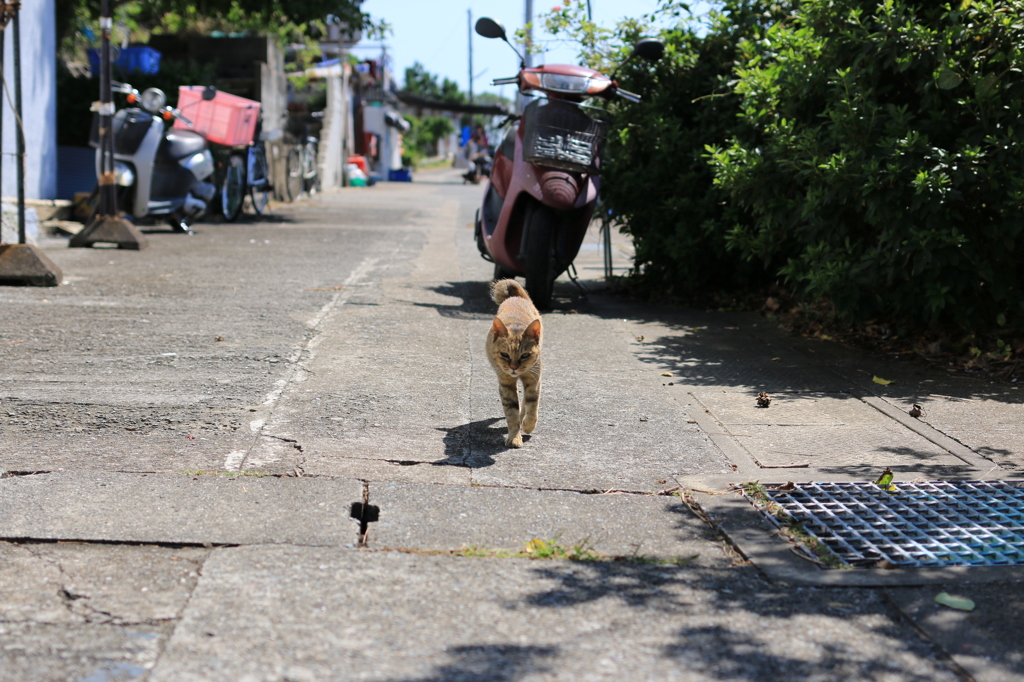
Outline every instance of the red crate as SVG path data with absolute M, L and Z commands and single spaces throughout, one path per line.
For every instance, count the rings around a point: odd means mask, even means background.
M 229 146 L 239 146 L 252 144 L 261 106 L 259 102 L 217 90 L 214 100 L 204 101 L 201 96 L 206 86 L 180 86 L 177 107 L 185 118 L 189 119 L 194 125 L 190 126 L 180 119 L 175 119 L 174 128 L 190 129 L 203 135 L 211 142 Z

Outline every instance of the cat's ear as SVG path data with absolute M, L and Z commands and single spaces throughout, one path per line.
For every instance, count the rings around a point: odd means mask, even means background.
M 524 336 L 539 341 L 541 333 L 541 322 L 538 318 L 529 324 L 524 332 Z
M 497 317 L 495 317 L 492 324 L 492 333 L 495 338 L 507 336 L 508 334 L 508 330 L 504 323 Z

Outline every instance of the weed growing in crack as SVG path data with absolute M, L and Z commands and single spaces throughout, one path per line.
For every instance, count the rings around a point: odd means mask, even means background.
M 217 476 L 234 477 L 238 476 L 261 477 L 267 477 L 274 476 L 274 474 L 253 470 L 247 470 L 240 472 L 218 471 L 189 470 L 178 473 L 181 475 L 192 476 Z
M 817 564 L 826 568 L 843 570 L 853 568 L 817 538 L 809 533 L 804 526 L 771 498 L 766 487 L 757 481 L 742 483 L 739 488 L 744 496 L 758 509 L 766 514 L 780 528 L 779 533 L 795 544 L 800 551 L 800 555 Z
M 659 558 L 635 554 L 631 555 L 608 555 L 600 554 L 591 547 L 587 539 L 573 545 L 565 545 L 556 538 L 551 540 L 541 539 L 532 539 L 520 550 L 512 550 L 482 547 L 473 545 L 454 550 L 423 551 L 403 550 L 410 553 L 477 558 L 524 558 L 538 560 L 563 560 L 579 562 L 621 562 L 682 567 L 691 565 L 699 556 Z

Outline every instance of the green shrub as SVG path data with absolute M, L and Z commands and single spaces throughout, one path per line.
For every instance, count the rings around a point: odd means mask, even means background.
M 625 89 L 642 94 L 644 101 L 639 104 L 620 104 L 613 107 L 610 133 L 603 161 L 602 193 L 608 209 L 632 237 L 636 253 L 633 278 L 652 296 L 690 297 L 707 292 L 734 289 L 764 282 L 769 274 L 758 261 L 746 260 L 727 248 L 726 236 L 739 217 L 724 191 L 713 184 L 713 173 L 705 157 L 705 145 L 722 144 L 737 132 L 740 97 L 731 91 L 732 65 L 737 44 L 763 31 L 764 10 L 729 2 L 726 13 L 716 14 L 710 31 L 702 37 L 687 23 L 660 33 L 667 47 L 664 58 L 654 66 L 637 59 L 627 64 L 618 79 Z
M 736 68 L 741 122 L 729 144 L 708 147 L 716 184 L 749 217 L 738 219 L 729 235 L 729 246 L 749 260 L 779 273 L 802 296 L 829 299 L 841 316 L 855 320 L 873 318 L 981 332 L 1003 325 L 1024 330 L 1024 81 L 1024 1 L 958 0 L 954 4 L 920 0 L 801 0 L 788 20 L 775 23 L 763 36 L 743 41 Z
M 720 3 L 721 11 L 711 14 L 709 27 L 695 24 L 684 4 L 667 2 L 653 19 L 673 27 L 658 31 L 642 19 L 623 20 L 613 32 L 586 21 L 583 2 L 569 3 L 546 17 L 548 31 L 565 35 L 581 44 L 581 61 L 608 74 L 628 56 L 630 48 L 640 37 L 656 35 L 667 45 L 664 57 L 654 65 L 636 58 L 621 68 L 616 78 L 624 89 L 641 94 L 643 102 L 636 104 L 617 99 L 606 106 L 610 130 L 602 159 L 602 209 L 632 237 L 636 253 L 632 278 L 636 289 L 652 297 L 685 298 L 762 283 L 770 277 L 760 262 L 745 259 L 727 248 L 726 235 L 740 217 L 729 202 L 727 193 L 713 184 L 713 174 L 705 156 L 705 145 L 723 145 L 737 132 L 740 97 L 732 92 L 733 62 L 738 43 L 763 35 L 766 24 L 779 14 L 765 2 L 731 1 Z
M 456 130 L 450 118 L 442 116 L 425 116 L 423 117 L 408 117 L 411 127 L 409 131 L 403 135 L 403 145 L 404 149 L 403 164 L 415 166 L 424 158 L 437 154 L 437 142 Z

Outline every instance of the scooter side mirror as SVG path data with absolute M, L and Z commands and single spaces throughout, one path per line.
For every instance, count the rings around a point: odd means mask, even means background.
M 637 42 L 634 47 L 633 54 L 651 62 L 655 62 L 661 59 L 664 53 L 665 48 L 664 43 L 656 39 L 644 39 Z
M 208 85 L 203 89 L 201 97 L 203 101 L 211 101 L 216 98 L 217 91 L 216 86 Z
M 483 37 L 492 39 L 496 38 L 501 39 L 507 42 L 507 37 L 505 29 L 501 22 L 495 20 L 488 17 L 482 17 L 475 23 L 475 30 L 477 34 Z

